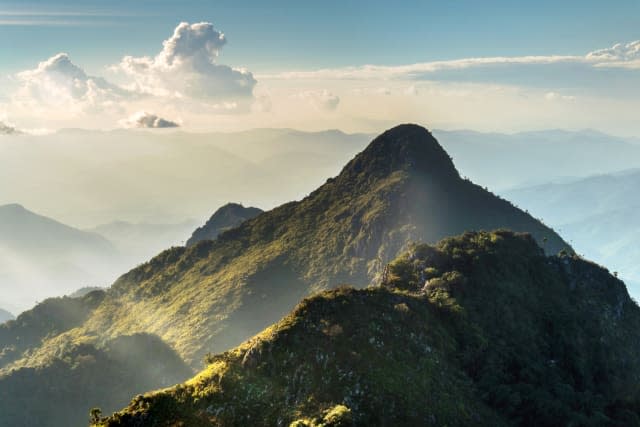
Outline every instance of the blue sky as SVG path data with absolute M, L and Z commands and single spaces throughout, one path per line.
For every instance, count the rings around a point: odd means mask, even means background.
M 388 122 L 409 120 L 424 121 L 446 128 L 511 131 L 550 127 L 573 128 L 593 127 L 618 134 L 640 134 L 640 127 L 632 113 L 640 97 L 640 37 L 636 18 L 640 15 L 640 1 L 561 1 L 334 1 L 316 2 L 282 1 L 259 2 L 251 1 L 46 1 L 32 2 L 0 1 L 0 121 L 24 128 L 54 129 L 67 126 L 112 128 L 150 111 L 184 127 L 201 128 L 207 124 L 230 130 L 250 126 L 329 127 L 371 132 Z M 210 50 L 202 37 L 198 52 L 175 52 L 180 71 L 164 57 L 163 41 L 172 40 L 179 23 L 208 23 L 206 38 L 224 33 L 225 40 Z M 189 38 L 201 30 L 186 26 L 182 34 Z M 597 58 L 588 54 L 609 48 Z M 364 69 L 365 64 L 390 69 Z M 422 64 L 408 72 L 403 67 Z
M 3 15 L 0 19 L 5 22 L 0 28 L 0 49 L 3 53 L 2 69 L 20 68 L 32 65 L 35 58 L 42 58 L 64 50 L 92 65 L 99 65 L 105 60 L 116 60 L 124 54 L 144 54 L 157 49 L 158 43 L 179 22 L 209 21 L 226 33 L 233 48 L 224 54 L 227 61 L 254 68 L 273 70 L 295 67 L 308 68 L 366 64 L 397 64 L 478 56 L 513 56 L 518 55 L 577 54 L 640 38 L 637 17 L 640 13 L 640 1 L 603 2 L 599 1 L 408 1 L 400 2 L 378 1 L 326 1 L 322 2 L 270 1 L 101 1 L 79 1 L 1 2 L 0 12 L 20 12 L 34 14 L 21 16 Z M 48 21 L 42 25 L 5 25 L 7 21 Z

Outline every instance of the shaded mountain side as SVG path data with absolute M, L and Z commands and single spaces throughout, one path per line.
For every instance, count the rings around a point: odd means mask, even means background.
M 468 230 L 504 228 L 531 232 L 552 254 L 568 246 L 557 234 L 525 213 L 470 182 L 460 178 L 450 158 L 428 131 L 415 125 L 402 125 L 386 132 L 375 140 L 346 166 L 341 173 L 299 202 L 292 202 L 257 216 L 222 234 L 214 241 L 203 241 L 188 248 L 173 248 L 124 275 L 112 286 L 105 301 L 84 325 L 85 331 L 111 337 L 124 333 L 143 332 L 156 333 L 172 345 L 192 366 L 197 367 L 204 354 L 210 351 L 221 351 L 236 345 L 287 313 L 300 299 L 312 292 L 345 283 L 367 284 L 379 274 L 386 263 L 411 241 L 433 241 Z
M 85 343 L 77 343 L 65 348 L 46 366 L 16 369 L 11 375 L 0 375 L 0 411 L 3 426 L 73 427 L 86 425 L 91 407 L 98 406 L 108 412 L 123 406 L 131 396 L 149 389 L 157 389 L 181 381 L 193 374 L 176 353 L 156 336 L 143 334 L 131 336 L 122 336 L 98 346 Z
M 93 311 L 104 300 L 105 292 L 100 290 L 95 290 L 80 297 L 72 297 L 50 298 L 37 305 L 33 309 L 23 312 L 15 319 L 0 325 L 0 375 L 4 374 L 3 369 L 17 360 L 22 358 L 26 352 L 32 352 L 42 345 L 44 339 L 53 337 L 75 328 L 80 327 Z
M 636 356 L 640 350 L 640 309 L 630 298 L 623 283 L 601 267 L 572 255 L 547 256 L 529 235 L 500 231 L 471 233 L 441 241 L 436 246 L 416 245 L 391 263 L 383 275 L 381 285 L 364 289 L 340 288 L 306 299 L 281 321 L 236 348 L 208 358 L 209 367 L 184 384 L 134 398 L 126 409 L 94 423 L 103 427 L 186 426 L 382 426 L 406 425 L 493 426 L 640 426 L 640 361 Z
M 0 309 L 0 324 L 10 320 L 12 320 L 16 317 L 13 314 L 8 311 L 1 308 Z
M 186 243 L 187 246 L 191 246 L 202 240 L 213 240 L 221 233 L 237 226 L 243 222 L 256 216 L 263 212 L 261 209 L 253 207 L 245 207 L 241 204 L 235 203 L 228 203 L 218 209 L 204 225 L 196 229 Z

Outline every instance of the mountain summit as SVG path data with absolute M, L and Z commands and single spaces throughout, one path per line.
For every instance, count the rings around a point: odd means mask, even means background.
M 548 254 L 571 248 L 555 232 L 505 200 L 460 177 L 448 155 L 426 129 L 413 125 L 401 125 L 382 134 L 345 166 L 341 173 L 299 201 L 290 202 L 252 218 L 210 240 L 204 240 L 190 246 L 171 248 L 119 278 L 107 292 L 103 300 L 83 324 L 73 330 L 73 341 L 92 342 L 140 333 L 157 334 L 194 368 L 199 367 L 204 354 L 228 350 L 281 318 L 303 298 L 318 291 L 349 283 L 362 287 L 379 282 L 386 264 L 415 241 L 431 243 L 470 230 L 490 230 L 503 228 L 530 233 Z M 40 350 L 23 355 L 39 354 L 38 360 L 55 360 L 55 355 L 46 356 L 62 342 L 59 337 L 52 336 L 44 341 Z M 82 389 L 87 384 L 73 384 L 68 389 Z M 9 343 L 0 342 L 0 352 Z
M 456 235 L 468 230 L 486 230 L 504 228 L 529 233 L 551 253 L 570 247 L 553 231 L 504 200 L 460 177 L 448 155 L 426 129 L 415 125 L 401 125 L 382 134 L 345 166 L 342 172 L 300 201 L 288 203 L 250 219 L 212 240 L 202 241 L 186 248 L 173 248 L 121 277 L 113 286 L 101 310 L 90 322 L 91 331 L 115 336 L 122 333 L 145 332 L 158 333 L 170 342 L 186 360 L 196 366 L 207 351 L 227 349 L 281 317 L 302 298 L 317 290 L 331 288 L 345 282 L 364 286 L 376 280 L 387 262 L 412 241 L 435 242 L 447 236 Z M 122 298 L 145 307 L 144 312 L 154 312 L 153 316 L 141 318 L 120 302 Z
M 366 149 L 350 162 L 346 166 L 341 175 L 345 178 L 352 178 L 359 175 L 365 175 L 369 177 L 380 177 L 401 170 L 411 171 L 428 175 L 436 179 L 457 179 L 459 175 L 451 158 L 428 130 L 420 126 L 412 124 L 403 124 L 388 130 L 373 140 Z

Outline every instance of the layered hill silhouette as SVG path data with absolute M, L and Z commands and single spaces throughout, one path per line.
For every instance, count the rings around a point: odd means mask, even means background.
M 96 418 L 94 425 L 113 427 L 188 425 L 192 427 L 249 425 L 260 426 L 395 426 L 399 425 L 450 426 L 640 426 L 640 370 L 638 330 L 640 326 L 640 309 L 630 298 L 623 283 L 601 267 L 569 254 L 548 257 L 529 235 L 500 231 L 468 233 L 441 241 L 436 246 L 416 245 L 391 263 L 379 285 L 362 290 L 340 288 L 306 299 L 281 321 L 232 350 L 208 358 L 209 367 L 189 381 L 166 390 L 136 397 L 125 410 L 103 419 Z
M 632 295 L 637 298 L 640 294 L 640 248 L 637 244 L 640 234 L 640 217 L 638 213 L 640 202 L 634 195 L 640 184 L 640 170 L 634 169 L 609 174 L 597 175 L 562 183 L 551 183 L 530 187 L 521 188 L 505 193 L 508 198 L 560 230 L 565 238 L 571 241 L 576 250 L 593 260 L 606 265 L 613 270 L 618 271 L 629 287 Z
M 105 272 L 119 262 L 117 252 L 111 243 L 98 234 L 82 231 L 30 211 L 18 204 L 0 205 L 0 283 L 3 287 L 2 304 L 13 310 L 14 306 L 21 310 L 33 305 L 37 299 L 42 299 L 48 296 L 63 294 L 84 285 L 107 285 L 101 281 L 108 277 L 113 280 L 113 273 L 109 274 Z
M 236 227 L 246 220 L 253 218 L 263 212 L 261 209 L 253 207 L 245 207 L 241 204 L 235 203 L 228 203 L 217 210 L 205 224 L 194 231 L 192 235 L 186 243 L 187 246 L 191 246 L 203 240 L 213 240 L 221 233 L 230 229 Z
M 63 349 L 78 343 L 99 343 L 138 333 L 156 334 L 193 368 L 199 368 L 205 354 L 229 349 L 281 318 L 303 298 L 318 291 L 349 283 L 363 287 L 380 280 L 386 264 L 414 241 L 432 242 L 470 230 L 487 230 L 506 228 L 529 233 L 551 254 L 571 247 L 553 231 L 526 213 L 460 176 L 451 159 L 427 130 L 415 125 L 401 125 L 382 134 L 345 166 L 341 173 L 299 201 L 288 203 L 243 222 L 237 227 L 223 232 L 214 240 L 204 240 L 188 247 L 171 248 L 119 278 L 77 326 L 64 331 L 45 334 L 35 348 L 15 353 L 0 382 L 11 381 L 15 368 L 52 365 Z M 78 379 L 77 387 L 92 387 L 88 379 Z M 0 340 L 0 349 L 12 344 Z

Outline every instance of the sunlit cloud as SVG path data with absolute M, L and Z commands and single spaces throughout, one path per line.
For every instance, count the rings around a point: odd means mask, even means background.
M 90 111 L 101 112 L 107 109 L 118 109 L 118 103 L 123 100 L 132 97 L 133 94 L 117 86 L 110 83 L 103 78 L 87 75 L 84 70 L 72 62 L 69 56 L 65 53 L 60 53 L 48 59 L 39 63 L 35 69 L 23 71 L 16 75 L 19 85 L 18 89 L 12 98 L 14 103 L 24 108 L 31 108 L 35 111 L 41 111 L 48 108 L 65 108 L 66 113 L 73 114 Z
M 191 98 L 208 100 L 223 101 L 252 98 L 254 87 L 257 83 L 252 73 L 245 69 L 232 67 L 216 62 L 220 52 L 227 42 L 225 35 L 214 28 L 212 24 L 206 22 L 191 24 L 183 22 L 176 27 L 172 36 L 163 42 L 163 49 L 154 57 L 139 57 L 127 56 L 111 70 L 122 73 L 133 82 L 128 86 L 132 91 L 158 96 L 167 96 L 177 98 Z

